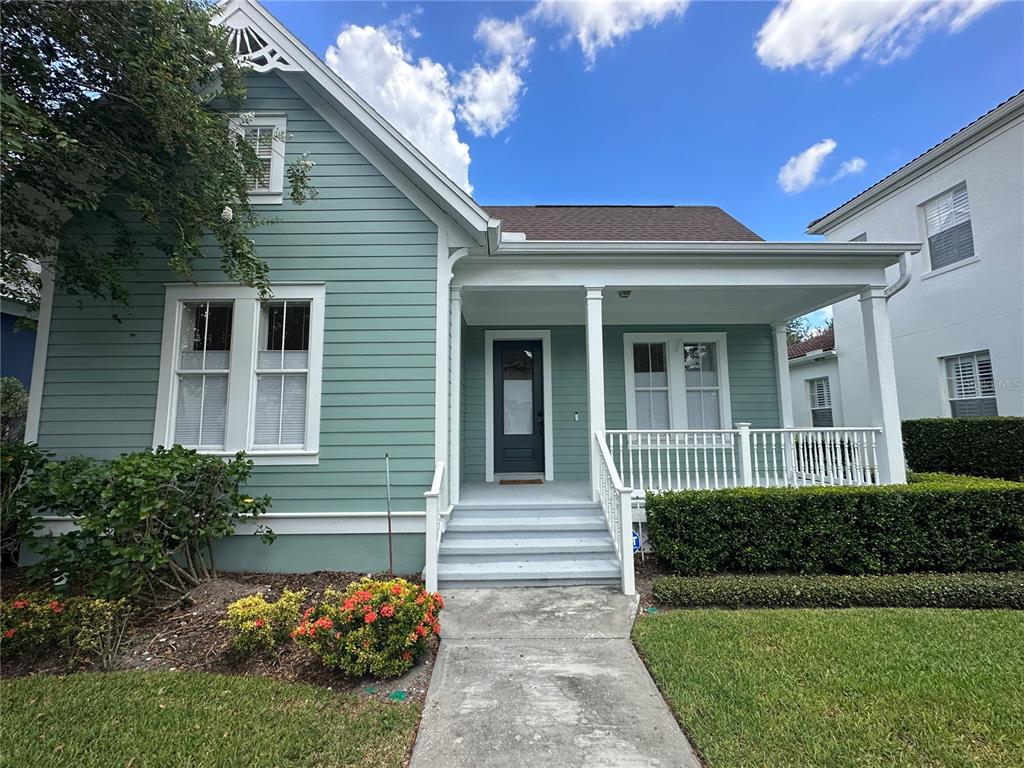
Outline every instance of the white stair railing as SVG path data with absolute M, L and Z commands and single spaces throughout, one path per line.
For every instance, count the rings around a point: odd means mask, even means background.
M 594 437 L 601 459 L 597 464 L 598 468 L 597 487 L 599 500 L 614 547 L 621 572 L 621 585 L 623 593 L 627 595 L 635 594 L 633 551 L 632 505 L 633 489 L 624 486 L 611 455 L 603 433 L 597 430 Z
M 436 464 L 430 489 L 424 493 L 426 507 L 425 534 L 425 555 L 424 578 L 427 590 L 433 592 L 438 591 L 438 564 L 440 544 L 449 512 L 447 481 L 445 471 L 445 464 L 443 461 Z

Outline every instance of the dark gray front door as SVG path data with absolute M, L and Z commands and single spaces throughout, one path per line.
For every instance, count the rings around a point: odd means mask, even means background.
M 542 341 L 494 341 L 494 473 L 543 473 L 545 468 L 542 351 Z

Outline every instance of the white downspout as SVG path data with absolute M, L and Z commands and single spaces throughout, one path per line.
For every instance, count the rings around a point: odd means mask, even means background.
M 889 300 L 908 285 L 911 279 L 910 260 L 910 252 L 904 252 L 899 259 L 899 275 L 896 281 L 884 289 L 884 295 L 887 302 Z

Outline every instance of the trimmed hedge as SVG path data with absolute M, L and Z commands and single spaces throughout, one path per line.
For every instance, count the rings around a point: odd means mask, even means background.
M 1024 417 L 979 417 L 975 418 L 934 418 L 903 421 L 902 428 L 906 459 L 909 467 L 917 472 L 941 472 L 1016 480 L 1024 479 Z
M 709 491 L 673 492 L 647 495 L 647 534 L 654 550 L 677 575 L 705 575 L 718 573 L 871 574 L 927 572 L 1024 571 L 1024 484 L 998 480 L 918 474 L 909 485 L 862 487 L 746 488 Z
M 663 577 L 654 581 L 653 590 L 656 600 L 663 605 L 678 607 L 763 608 L 836 608 L 859 607 L 948 608 L 995 608 L 1024 609 L 1024 573 L 998 574 L 910 574 L 883 576 L 761 576 Z

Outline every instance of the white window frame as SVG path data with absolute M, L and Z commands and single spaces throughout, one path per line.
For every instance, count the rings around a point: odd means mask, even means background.
M 918 205 L 918 218 L 927 270 L 921 275 L 921 279 L 928 279 L 949 272 L 980 261 L 973 226 L 973 215 L 971 211 L 970 191 L 965 179 Z M 934 267 L 932 257 L 930 241 L 932 237 L 964 223 L 971 223 L 972 256 L 938 267 Z M 940 199 L 949 196 L 954 196 L 954 191 L 964 186 L 968 210 L 966 222 L 959 222 L 935 232 L 930 232 L 928 222 L 928 207 Z
M 819 376 L 807 380 L 807 390 L 810 414 L 810 420 L 812 428 L 826 428 L 814 426 L 814 412 L 828 410 L 830 414 L 832 423 L 828 427 L 835 427 L 835 414 L 831 391 L 831 384 L 829 376 Z M 815 391 L 815 386 L 819 381 L 824 381 L 827 398 L 827 405 L 823 406 L 816 406 Z
M 305 439 L 304 445 L 296 448 L 258 447 L 253 445 L 253 433 L 256 387 L 256 366 L 259 338 L 261 302 L 256 289 L 220 283 L 166 284 L 159 384 L 153 443 L 153 448 L 174 444 L 178 383 L 176 358 L 180 340 L 182 310 L 185 304 L 205 301 L 233 303 L 232 336 L 229 361 L 227 410 L 225 416 L 225 438 L 223 447 L 215 450 L 196 449 L 203 453 L 230 456 L 245 450 L 256 464 L 317 464 L 319 454 L 325 301 L 325 285 L 321 283 L 281 283 L 272 285 L 273 299 L 310 302 L 310 318 Z
M 939 358 L 940 384 L 943 404 L 945 415 L 953 418 L 953 401 L 984 400 L 994 400 L 996 404 L 997 416 L 998 414 L 998 389 L 995 384 L 996 380 L 991 351 L 987 349 L 979 349 L 969 352 L 946 355 Z M 974 370 L 975 376 L 978 381 L 977 394 L 974 398 L 962 397 L 952 397 L 949 388 L 948 362 L 955 360 L 968 357 L 974 358 Z M 991 395 L 982 395 L 977 363 L 977 359 L 979 355 L 987 356 L 993 372 L 993 390 Z M 958 417 L 962 418 L 972 418 L 970 417 Z
M 252 120 L 243 120 L 241 115 L 231 115 L 230 120 L 230 129 L 236 133 L 244 136 L 245 128 L 272 128 L 274 133 L 272 144 L 271 163 L 267 190 L 250 190 L 248 196 L 252 204 L 282 204 L 283 200 L 287 118 L 283 112 L 254 112 Z
M 711 342 L 715 344 L 718 358 L 720 420 L 722 430 L 732 429 L 732 423 L 728 365 L 727 333 L 699 333 L 688 332 L 684 333 L 624 333 L 624 352 L 627 429 L 637 430 L 635 376 L 633 354 L 633 343 L 664 343 L 666 347 L 669 385 L 669 406 L 670 428 L 674 430 L 690 429 L 687 423 L 686 392 L 683 348 L 685 344 Z

